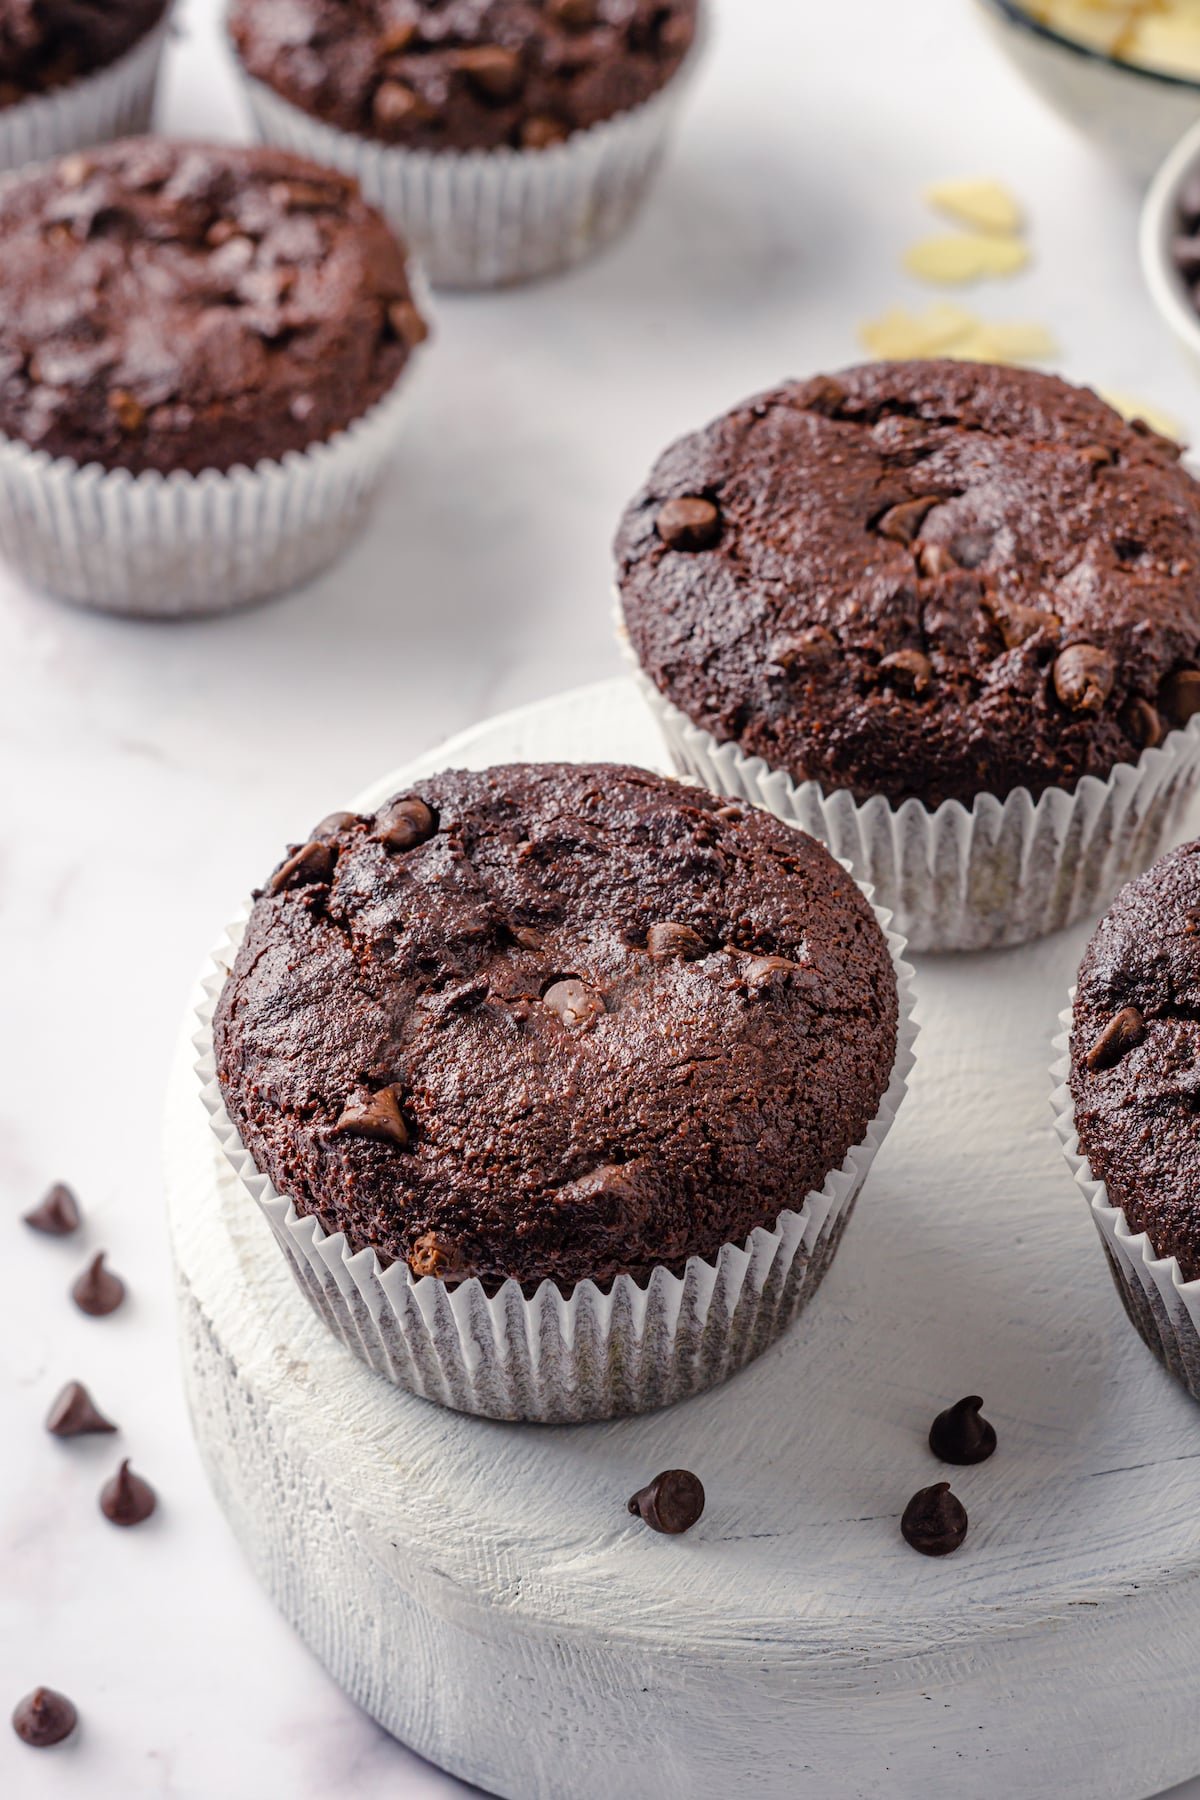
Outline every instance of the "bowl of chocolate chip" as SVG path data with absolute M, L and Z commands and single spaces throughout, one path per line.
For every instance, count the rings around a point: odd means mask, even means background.
M 1142 271 L 1154 305 L 1195 368 L 1200 372 L 1200 122 L 1184 135 L 1163 163 L 1148 192 L 1142 212 L 1140 244 Z

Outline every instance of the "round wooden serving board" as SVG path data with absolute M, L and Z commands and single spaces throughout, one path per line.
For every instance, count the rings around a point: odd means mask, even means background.
M 1121 1313 L 1094 1230 L 1050 1131 L 1051 1040 L 1088 928 L 1012 952 L 918 964 L 918 1069 L 825 1286 L 787 1337 L 727 1386 L 673 1410 L 611 1425 L 544 1429 L 480 1422 L 414 1399 L 368 1371 L 325 1331 L 297 1289 L 264 1221 L 223 1171 L 193 1071 L 192 1020 L 185 1024 L 169 1094 L 165 1148 L 190 1403 L 210 1479 L 260 1581 L 341 1685 L 387 1728 L 444 1768 L 514 1800 L 729 1800 L 729 1796 L 951 1800 L 1140 1800 L 1200 1770 L 1195 1652 L 1200 1640 L 1200 1414 L 1145 1350 Z M 662 763 L 662 747 L 630 684 L 612 680 L 487 723 L 377 784 L 362 805 L 439 767 L 545 757 Z M 900 1539 L 899 1515 L 913 1491 L 949 1474 L 972 1519 L 965 1548 L 940 1562 L 918 1557 Z M 692 1467 L 710 1495 L 701 1525 L 681 1540 L 656 1536 L 626 1514 L 626 1498 L 660 1468 Z M 932 1415 L 968 1392 L 983 1393 L 1001 1445 L 990 1463 L 945 1471 L 925 1445 Z

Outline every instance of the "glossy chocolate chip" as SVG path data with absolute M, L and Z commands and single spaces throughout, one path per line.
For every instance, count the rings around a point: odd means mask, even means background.
M 937 503 L 935 497 L 920 497 L 896 504 L 883 513 L 876 522 L 875 528 L 879 535 L 909 545 L 915 540 L 927 515 Z
M 930 659 L 921 652 L 907 647 L 883 657 L 879 666 L 881 674 L 902 692 L 920 696 L 929 689 L 933 678 L 933 668 Z
M 408 1263 L 413 1273 L 419 1278 L 431 1277 L 445 1281 L 461 1279 L 467 1273 L 459 1245 L 434 1232 L 426 1232 L 415 1240 L 408 1254 Z
M 365 1097 L 351 1100 L 344 1107 L 334 1128 L 337 1135 L 362 1137 L 404 1148 L 409 1144 L 410 1134 L 401 1112 L 401 1093 L 394 1084 Z
M 406 53 L 418 36 L 419 26 L 416 21 L 409 20 L 395 23 L 386 27 L 377 39 L 375 45 L 376 54 L 381 58 Z
M 591 28 L 597 21 L 596 0 L 547 0 L 547 8 L 550 18 L 559 25 L 569 30 L 585 30 Z
M 398 341 L 414 347 L 426 341 L 429 335 L 429 327 L 416 306 L 411 301 L 392 301 L 387 305 L 386 314 L 391 335 Z
M 567 978 L 553 983 L 542 996 L 544 1006 L 558 1017 L 567 1028 L 574 1029 L 585 1027 L 605 1012 L 605 1004 L 602 997 L 576 978 Z
M 81 1222 L 81 1215 L 77 1200 L 72 1190 L 65 1183 L 56 1183 L 50 1187 L 37 1206 L 23 1216 L 24 1223 L 42 1234 L 58 1237 L 67 1236 L 77 1230 Z
M 437 821 L 432 809 L 419 799 L 409 798 L 395 801 L 381 809 L 377 816 L 374 836 L 388 851 L 403 852 L 413 849 L 433 837 L 437 829 Z
M 76 1707 L 64 1694 L 47 1687 L 38 1687 L 19 1701 L 12 1714 L 12 1727 L 17 1736 L 26 1744 L 35 1748 L 47 1748 L 62 1742 L 75 1730 L 78 1720 Z
M 1057 657 L 1053 671 L 1054 688 L 1060 702 L 1071 711 L 1096 714 L 1102 710 L 1112 691 L 1115 678 L 1115 667 L 1111 656 L 1097 646 L 1085 643 L 1070 646 Z
M 325 842 L 310 841 L 290 856 L 273 875 L 270 884 L 270 893 L 275 894 L 292 889 L 327 882 L 332 875 L 336 861 L 336 851 Z
M 654 1531 L 668 1535 L 679 1535 L 689 1530 L 700 1520 L 705 1506 L 705 1491 L 698 1477 L 688 1470 L 675 1469 L 662 1472 L 628 1501 L 628 1510 L 631 1515 L 639 1517 Z
M 521 57 L 517 52 L 498 45 L 481 45 L 466 48 L 459 52 L 457 59 L 458 67 L 478 93 L 489 99 L 502 102 L 514 99 L 521 90 L 524 77 Z
M 706 948 L 703 938 L 689 926 L 674 922 L 661 922 L 651 926 L 647 934 L 646 947 L 651 957 L 657 960 L 694 960 L 704 955 Z
M 357 823 L 358 815 L 347 811 L 335 811 L 324 818 L 314 827 L 310 834 L 310 841 L 324 842 L 351 828 Z
M 759 991 L 777 984 L 795 973 L 799 965 L 788 959 L 777 955 L 762 955 L 751 959 L 741 972 L 740 981 L 752 991 Z
M 1123 715 L 1123 721 L 1130 736 L 1142 749 L 1158 747 L 1165 734 L 1163 721 L 1156 708 L 1143 698 L 1136 698 L 1128 703 Z
M 820 626 L 811 626 L 794 633 L 781 635 L 772 640 L 769 649 L 770 664 L 781 669 L 788 675 L 802 674 L 813 669 L 829 667 L 838 659 L 838 644 L 830 631 Z
M 375 94 L 372 104 L 373 116 L 377 124 L 385 130 L 400 131 L 425 121 L 429 116 L 429 109 L 424 99 L 405 83 L 389 79 L 381 83 Z
M 940 1460 L 961 1466 L 970 1466 L 988 1459 L 995 1452 L 997 1441 L 995 1430 L 981 1415 L 982 1399 L 978 1396 L 968 1396 L 942 1412 L 935 1419 L 929 1433 L 930 1449 Z
M 942 1482 L 917 1492 L 908 1504 L 901 1519 L 901 1531 L 907 1543 L 921 1554 L 932 1557 L 942 1556 L 956 1551 L 964 1541 L 968 1531 L 968 1516 L 962 1505 L 951 1491 L 948 1483 Z
M 64 1386 L 53 1403 L 45 1421 L 45 1428 L 50 1434 L 63 1438 L 94 1434 L 113 1433 L 118 1428 L 101 1413 L 94 1403 L 87 1389 L 82 1383 L 75 1381 Z
M 1008 600 L 995 604 L 995 615 L 1007 650 L 1018 648 L 1041 632 L 1053 635 L 1061 629 L 1061 619 L 1050 610 L 1026 606 L 1014 601 Z
M 1146 1033 L 1146 1024 L 1143 1014 L 1136 1006 L 1128 1006 L 1119 1011 L 1101 1032 L 1087 1053 L 1086 1061 L 1089 1070 L 1095 1072 L 1114 1066 L 1126 1053 L 1144 1040 Z
M 101 1317 L 112 1313 L 122 1304 L 126 1292 L 124 1283 L 105 1266 L 105 1253 L 99 1251 L 71 1287 L 71 1295 L 78 1309 L 90 1316 Z
M 155 1491 L 144 1479 L 131 1470 L 129 1459 L 124 1459 L 116 1473 L 102 1488 L 99 1502 L 101 1511 L 110 1522 L 121 1527 L 132 1527 L 145 1521 L 154 1513 L 157 1503 Z
M 1161 709 L 1172 726 L 1177 729 L 1185 726 L 1196 713 L 1200 712 L 1200 670 L 1184 669 L 1175 673 L 1164 682 L 1160 693 Z
M 656 521 L 657 534 L 670 549 L 683 552 L 699 552 L 714 546 L 721 535 L 721 514 L 716 504 L 704 497 L 683 496 L 668 500 L 659 510 Z

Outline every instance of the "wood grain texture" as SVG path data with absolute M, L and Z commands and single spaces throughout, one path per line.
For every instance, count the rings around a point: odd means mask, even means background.
M 449 1413 L 389 1387 L 328 1336 L 297 1291 L 263 1221 L 222 1171 L 183 1042 L 168 1095 L 167 1172 L 191 1409 L 213 1485 L 261 1581 L 341 1684 L 390 1730 L 451 1771 L 519 1800 L 792 1796 L 1140 1800 L 1200 1769 L 1192 1651 L 1200 1636 L 1200 1414 L 1149 1355 L 1122 1315 L 1090 1220 L 1053 1140 L 1048 1103 L 1050 1040 L 1087 928 L 1009 953 L 920 963 L 918 1068 L 825 1286 L 794 1330 L 728 1386 L 667 1412 L 599 1427 L 502 1426 Z M 485 726 L 410 770 L 549 754 L 662 761 L 630 686 L 613 681 Z M 941 1563 L 918 1558 L 899 1540 L 899 1515 L 912 1492 L 947 1473 L 972 1517 L 966 1547 Z M 625 1514 L 625 1498 L 661 1467 L 692 1466 L 710 1493 L 705 1519 L 686 1539 L 657 1538 Z M 933 1413 L 965 1392 L 982 1392 L 1001 1441 L 995 1459 L 972 1469 L 942 1472 L 924 1442 Z

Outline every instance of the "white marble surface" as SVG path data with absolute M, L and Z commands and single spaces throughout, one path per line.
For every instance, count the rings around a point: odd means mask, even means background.
M 76 1746 L 37 1756 L 0 1729 L 0 1793 L 20 1799 L 323 1800 L 416 1800 L 464 1791 L 384 1738 L 343 1699 L 258 1594 L 204 1485 L 191 1444 L 178 1381 L 157 1144 L 167 1059 L 194 968 L 213 932 L 285 840 L 385 769 L 480 715 L 618 668 L 608 633 L 608 542 L 616 512 L 665 438 L 778 376 L 850 361 L 858 319 L 896 300 L 923 298 L 895 269 L 902 245 L 927 227 L 916 193 L 927 178 L 979 171 L 1007 177 L 1031 205 L 1038 257 L 1028 276 L 980 291 L 980 311 L 1052 321 L 1064 343 L 1064 373 L 1143 393 L 1200 431 L 1200 392 L 1158 326 L 1135 273 L 1135 195 L 1031 99 L 989 49 L 965 0 L 718 0 L 719 30 L 674 158 L 635 236 L 597 265 L 533 292 L 439 302 L 439 336 L 390 495 L 357 553 L 306 593 L 221 624 L 151 628 L 68 613 L 0 571 L 0 979 L 6 1023 L 0 1102 L 0 1171 L 9 1267 L 0 1326 L 0 1711 L 39 1680 L 76 1697 L 86 1722 Z M 193 0 L 171 55 L 163 118 L 179 131 L 235 133 L 241 121 L 206 0 Z M 116 1533 L 95 1511 L 95 1491 L 118 1453 L 130 1453 L 161 1489 L 161 1515 L 138 1533 Z M 123 1438 L 61 1445 L 40 1432 L 41 1415 L 61 1381 L 80 1375 L 124 1426 Z M 131 1304 L 107 1322 L 82 1319 L 63 1296 L 86 1250 L 104 1244 L 131 1285 Z M 76 1183 L 90 1218 L 84 1242 L 32 1240 L 15 1217 L 56 1176 Z

